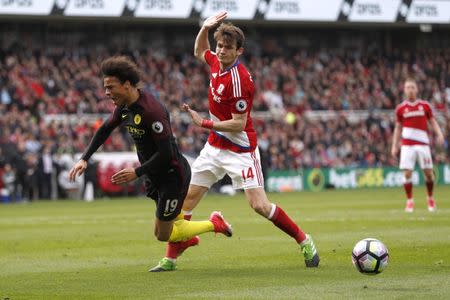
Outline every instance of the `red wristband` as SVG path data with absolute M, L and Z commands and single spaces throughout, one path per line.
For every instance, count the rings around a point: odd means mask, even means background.
M 201 127 L 209 129 L 213 129 L 213 126 L 214 124 L 212 120 L 204 119 L 203 118 L 201 125 Z

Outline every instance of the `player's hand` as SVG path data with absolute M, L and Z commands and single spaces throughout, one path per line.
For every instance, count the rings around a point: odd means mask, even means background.
M 75 181 L 76 176 L 79 176 L 83 174 L 87 167 L 87 161 L 86 161 L 82 159 L 76 163 L 70 171 L 69 174 L 69 180 L 73 182 Z
M 182 106 L 182 109 L 189 113 L 192 119 L 194 124 L 201 127 L 202 121 L 203 120 L 199 114 L 195 111 L 190 108 L 188 104 L 184 103 Z
M 116 185 L 127 183 L 132 181 L 138 178 L 137 176 L 134 168 L 125 168 L 115 174 L 111 177 L 111 182 L 114 184 L 118 184 Z
M 391 155 L 395 158 L 397 158 L 398 151 L 398 147 L 396 146 L 392 146 L 391 153 Z
M 225 11 L 221 11 L 215 15 L 208 18 L 204 21 L 202 26 L 207 29 L 209 29 L 215 26 L 223 21 L 227 16 L 227 12 Z

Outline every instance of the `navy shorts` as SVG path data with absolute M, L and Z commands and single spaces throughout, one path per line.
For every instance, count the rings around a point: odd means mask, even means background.
M 185 198 L 187 194 L 191 178 L 191 172 L 190 167 L 186 159 L 183 156 L 183 160 L 180 160 L 180 165 L 169 169 L 163 174 L 159 174 L 158 179 L 154 179 L 152 180 L 147 177 L 145 180 L 145 185 L 147 196 L 155 200 L 157 208 L 155 213 L 157 218 L 162 221 L 170 221 L 175 219 L 180 214 Z

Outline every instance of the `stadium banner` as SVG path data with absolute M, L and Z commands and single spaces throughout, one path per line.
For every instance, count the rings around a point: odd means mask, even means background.
M 125 5 L 128 0 L 116 0 L 112 1 L 106 0 L 70 0 L 66 7 L 64 11 L 64 15 L 69 16 L 87 16 L 110 17 L 116 17 L 121 16 L 124 11 Z
M 0 15 L 9 15 L 7 14 L 16 15 L 48 15 L 51 13 L 55 0 L 0 0 Z
M 266 187 L 268 191 L 275 192 L 299 191 L 303 190 L 303 186 L 302 173 L 298 171 L 294 170 L 287 170 L 283 171 L 271 171 L 268 173 L 268 177 L 266 181 Z
M 450 23 L 450 1 L 434 0 L 413 0 L 410 7 L 406 20 L 409 23 Z
M 317 191 L 321 191 L 325 189 L 346 189 L 363 188 L 386 187 L 399 187 L 403 185 L 403 172 L 399 169 L 395 167 L 382 167 L 378 168 L 308 168 L 297 170 L 291 170 L 269 171 L 266 180 L 266 186 L 268 191 L 275 192 L 302 191 L 302 190 Z M 437 184 L 450 184 L 450 165 L 441 164 L 434 167 Z M 426 182 L 421 170 L 415 169 L 412 176 L 412 181 L 414 185 L 422 185 Z
M 351 22 L 387 22 L 392 23 L 396 21 L 397 17 L 402 1 L 400 0 L 355 0 L 351 9 L 348 19 Z
M 237 19 L 250 20 L 254 18 L 256 13 L 259 0 L 244 0 L 246 1 L 238 0 L 207 0 L 201 15 L 202 18 L 206 18 L 211 16 L 215 14 L 220 11 L 224 10 L 228 12 L 228 19 Z
M 135 11 L 134 16 L 138 17 L 157 18 L 188 18 L 191 14 L 192 9 L 195 0 L 141 0 Z
M 295 0 L 271 0 L 264 16 L 266 20 L 279 20 L 302 21 L 337 21 L 342 5 L 342 0 L 317 0 L 313 1 Z M 261 13 L 265 11 L 266 7 L 260 4 L 258 9 Z

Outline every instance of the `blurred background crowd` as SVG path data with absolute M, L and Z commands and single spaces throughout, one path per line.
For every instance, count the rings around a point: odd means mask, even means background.
M 280 170 L 310 167 L 359 167 L 396 166 L 398 162 L 389 153 L 394 123 L 394 107 L 402 101 L 402 85 L 405 78 L 412 75 L 418 80 L 421 99 L 431 101 L 447 140 L 444 149 L 434 149 L 435 163 L 449 163 L 449 152 L 450 56 L 449 38 L 438 34 L 412 43 L 404 33 L 376 32 L 372 35 L 343 30 L 338 34 L 317 29 L 301 34 L 291 30 L 283 30 L 283 35 L 273 29 L 261 32 L 248 28 L 247 33 L 247 45 L 243 61 L 252 74 L 256 87 L 253 112 L 263 163 L 266 170 Z M 3 29 L 0 42 L 0 187 L 19 198 L 31 199 L 60 197 L 63 192 L 59 175 L 73 164 L 74 155 L 83 151 L 96 130 L 115 106 L 105 98 L 99 66 L 101 61 L 110 55 L 123 54 L 132 56 L 143 72 L 142 87 L 152 93 L 169 108 L 175 135 L 184 154 L 196 157 L 206 141 L 208 131 L 190 125 L 189 119 L 180 109 L 181 103 L 188 103 L 197 111 L 207 114 L 208 67 L 196 61 L 192 53 L 196 29 L 174 28 L 139 30 L 121 27 L 88 31 L 65 28 L 65 32 L 22 25 Z M 109 152 L 134 150 L 126 131 L 118 129 L 112 135 L 100 150 Z

